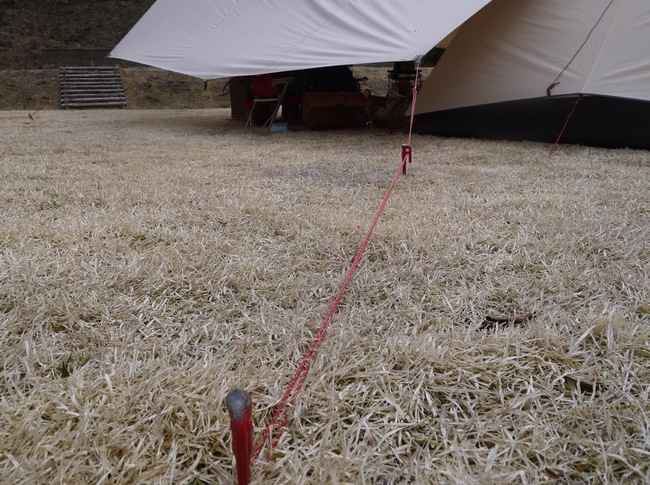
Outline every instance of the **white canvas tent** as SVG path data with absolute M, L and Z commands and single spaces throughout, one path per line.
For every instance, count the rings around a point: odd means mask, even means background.
M 427 80 L 419 96 L 416 108 L 415 130 L 424 133 L 504 139 L 525 139 L 554 142 L 563 130 L 562 141 L 616 147 L 650 148 L 650 2 L 646 0 L 494 0 L 463 25 Z
M 206 0 L 157 0 L 142 18 L 111 53 L 110 57 L 132 61 L 204 79 L 252 75 L 330 66 L 413 60 L 423 55 L 490 0 Z
M 205 79 L 252 75 L 329 66 L 412 60 L 422 56 L 460 26 L 446 52 L 425 83 L 416 106 L 415 130 L 421 133 L 554 142 L 561 133 L 563 142 L 619 147 L 650 148 L 650 1 L 644 0 L 318 0 L 158 0 L 112 52 L 111 56 Z

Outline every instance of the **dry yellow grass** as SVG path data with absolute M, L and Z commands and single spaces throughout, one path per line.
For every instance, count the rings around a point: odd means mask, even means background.
M 374 130 L 317 133 L 302 131 L 274 135 L 228 120 L 228 110 L 42 112 L 30 123 L 23 112 L 0 112 L 0 483 L 228 483 L 234 478 L 224 397 L 234 385 L 251 391 L 257 438 L 331 302 L 398 165 L 403 135 Z M 338 312 L 282 438 L 270 461 L 253 466 L 254 483 L 648 483 L 650 479 L 650 153 L 563 146 L 550 158 L 548 145 L 418 137 L 414 139 L 414 163 L 398 184 Z M 481 329 L 486 317 L 528 314 L 535 316 L 524 323 Z

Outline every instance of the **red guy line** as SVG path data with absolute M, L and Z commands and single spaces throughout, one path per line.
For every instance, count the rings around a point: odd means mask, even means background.
M 271 437 L 270 448 L 265 457 L 268 462 L 271 451 L 278 443 L 282 430 L 287 423 L 290 409 L 294 405 L 307 377 L 318 350 L 324 339 L 332 319 L 339 305 L 345 290 L 358 266 L 373 232 L 386 206 L 392 192 L 403 172 L 405 165 L 411 154 L 410 149 L 406 155 L 403 150 L 402 161 L 365 237 L 359 249 L 343 283 L 310 346 L 301 361 L 295 373 L 283 395 L 267 427 L 264 431 L 260 442 L 252 453 L 252 460 L 257 459 Z M 408 142 L 409 148 L 411 143 L 415 106 L 417 95 L 417 88 L 420 63 L 416 63 L 416 78 L 414 84 Z

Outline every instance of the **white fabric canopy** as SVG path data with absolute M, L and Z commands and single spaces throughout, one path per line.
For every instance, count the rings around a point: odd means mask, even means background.
M 650 0 L 494 0 L 480 12 L 463 25 L 440 61 L 427 80 L 418 98 L 416 114 L 516 100 L 546 97 L 549 86 L 554 85 L 550 92 L 553 96 L 575 94 L 591 94 L 650 101 Z
M 489 2 L 489 0 L 158 0 L 111 53 L 110 57 L 132 61 L 205 79 L 297 70 L 317 67 L 411 60 L 423 55 L 467 19 Z

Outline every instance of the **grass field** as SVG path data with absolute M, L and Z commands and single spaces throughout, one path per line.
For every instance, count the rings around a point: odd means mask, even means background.
M 62 111 L 45 109 L 29 120 L 23 111 L 0 111 L 0 483 L 59 483 L 230 483 L 234 478 L 225 396 L 233 386 L 247 389 L 253 397 L 256 442 L 334 298 L 399 165 L 404 135 L 377 130 L 321 132 L 297 131 L 273 135 L 229 119 L 229 110 L 164 110 Z M 414 161 L 396 187 L 343 300 L 271 461 L 254 463 L 253 483 L 650 483 L 650 152 L 563 146 L 551 157 L 548 145 L 415 136 Z

